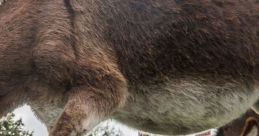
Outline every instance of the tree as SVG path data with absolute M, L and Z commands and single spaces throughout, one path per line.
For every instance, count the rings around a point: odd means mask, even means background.
M 111 125 L 110 124 L 109 122 L 104 122 L 106 123 L 103 123 L 94 129 L 91 134 L 87 135 L 90 136 L 121 136 L 123 135 L 121 131 L 121 130 L 118 129 Z
M 9 113 L 6 117 L 1 119 L 0 124 L 0 136 L 32 136 L 33 132 L 31 132 L 23 130 L 23 128 L 24 124 L 23 124 L 21 119 L 17 120 L 14 120 L 14 116 L 16 116 L 12 113 Z

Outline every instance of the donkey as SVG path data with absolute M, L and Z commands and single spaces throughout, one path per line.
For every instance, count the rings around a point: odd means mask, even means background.
M 77 136 L 88 132 L 100 122 L 108 118 L 112 118 L 131 127 L 148 132 L 163 134 L 188 134 L 223 125 L 240 116 L 248 110 L 259 99 L 259 44 L 259 0 L 127 0 L 7 0 L 1 1 L 0 12 L 0 116 L 4 116 L 8 112 L 25 103 L 29 104 L 34 109 L 35 113 L 49 128 L 49 136 Z
M 259 117 L 258 113 L 257 113 L 252 110 L 248 110 L 245 114 L 229 123 L 219 128 L 218 131 L 217 136 L 241 136 L 245 135 L 250 136 L 259 136 Z

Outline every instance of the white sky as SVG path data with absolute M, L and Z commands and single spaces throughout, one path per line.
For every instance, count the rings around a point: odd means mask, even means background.
M 28 105 L 25 105 L 15 110 L 14 109 L 15 119 L 19 120 L 18 119 L 22 118 L 23 123 L 25 124 L 24 128 L 25 130 L 34 131 L 34 135 L 32 136 L 48 136 L 47 128 L 46 128 L 44 124 L 39 121 L 34 115 L 34 114 L 31 109 Z M 138 136 L 138 131 L 131 129 L 126 126 L 125 126 L 113 121 L 112 121 L 108 124 L 114 126 L 115 128 L 120 130 L 123 132 L 123 136 Z M 213 128 L 212 133 L 216 133 L 216 130 L 214 129 Z M 195 136 L 193 135 L 187 135 L 190 136 Z
M 24 105 L 26 106 L 23 106 L 14 110 L 15 118 L 15 119 L 19 119 L 22 118 L 22 120 L 25 126 L 24 127 L 25 130 L 34 131 L 34 136 L 46 136 L 48 135 L 47 130 L 47 129 L 44 124 L 39 121 L 34 115 L 34 114 L 31 109 L 28 105 Z
M 44 124 L 39 121 L 34 115 L 30 107 L 31 106 L 25 105 L 21 107 L 16 109 L 13 113 L 15 114 L 15 119 L 19 119 L 22 118 L 22 120 L 25 126 L 24 127 L 25 130 L 34 131 L 34 135 L 33 136 L 48 136 L 47 129 Z M 109 125 L 115 125 L 113 126 L 121 130 L 125 136 L 137 136 L 138 132 L 135 130 L 129 128 L 125 126 L 119 124 L 113 121 L 114 122 L 110 122 Z

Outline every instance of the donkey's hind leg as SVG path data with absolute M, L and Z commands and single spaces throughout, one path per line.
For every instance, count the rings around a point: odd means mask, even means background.
M 81 135 L 87 132 L 101 121 L 108 117 L 113 111 L 124 103 L 126 99 L 127 95 L 127 91 L 126 86 L 124 82 L 112 81 L 107 80 L 106 83 L 108 87 L 103 87 L 95 88 L 97 87 L 84 86 L 73 88 L 69 93 L 68 100 L 66 104 L 63 112 L 53 127 L 49 132 L 50 136 L 76 136 Z
M 226 125 L 219 128 L 217 136 L 259 136 L 259 116 L 256 112 L 251 109 L 249 110 L 239 118 L 234 120 Z

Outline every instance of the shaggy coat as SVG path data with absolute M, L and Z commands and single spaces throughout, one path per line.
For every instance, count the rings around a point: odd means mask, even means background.
M 49 136 L 74 136 L 86 133 L 103 119 L 112 118 L 129 126 L 149 132 L 163 134 L 186 134 L 196 132 L 213 127 L 221 126 L 240 116 L 254 104 L 259 96 L 259 44 L 259 0 L 119 0 L 8 0 L 0 6 L 0 115 L 2 116 L 25 103 L 30 104 L 36 114 L 49 128 Z

